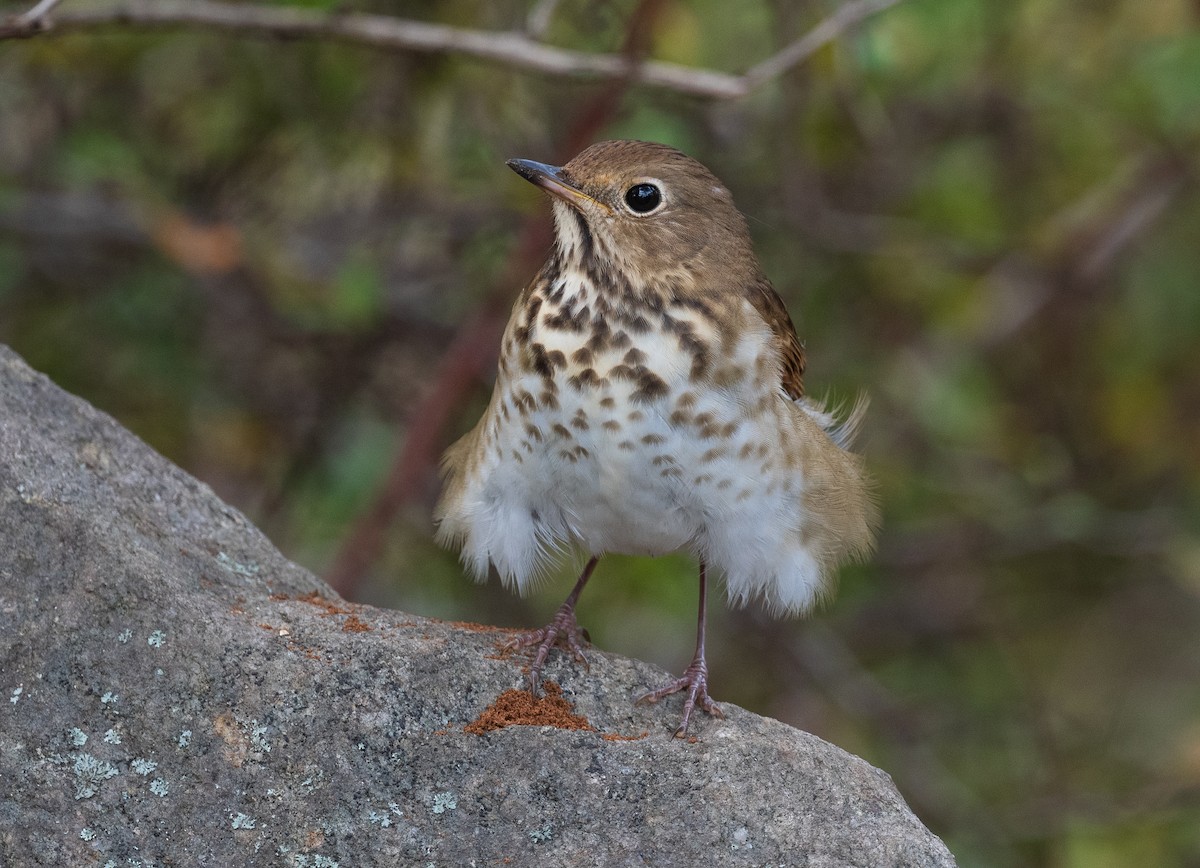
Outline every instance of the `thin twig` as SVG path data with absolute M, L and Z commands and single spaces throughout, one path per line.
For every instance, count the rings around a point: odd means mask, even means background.
M 802 36 L 771 57 L 757 64 L 740 77 L 740 82 L 747 93 L 793 68 L 806 60 L 821 48 L 837 39 L 849 29 L 864 20 L 897 4 L 901 0 L 852 0 L 844 4 Z
M 16 23 L 29 25 L 46 17 L 62 0 L 40 0 L 34 7 L 22 15 L 17 17 Z
M 240 34 L 303 38 L 324 37 L 390 50 L 437 54 L 457 54 L 512 67 L 554 75 L 598 79 L 620 79 L 630 75 L 632 60 L 625 54 L 595 54 L 548 46 L 526 33 L 477 30 L 378 15 L 329 13 L 303 8 L 234 4 L 209 0 L 122 0 L 111 5 L 63 11 L 56 16 L 51 34 L 110 26 L 141 28 L 168 27 L 203 27 L 227 30 Z M 858 23 L 901 0 L 850 0 L 790 45 L 741 75 L 656 61 L 637 63 L 635 81 L 641 85 L 709 99 L 724 100 L 740 98 L 800 63 Z M 44 31 L 41 27 L 19 29 L 11 25 L 0 29 L 0 39 L 34 35 Z
M 40 0 L 36 5 L 24 13 L 14 17 L 8 22 L 0 25 L 0 38 L 9 38 L 31 36 L 48 29 L 50 25 L 49 15 L 62 0 Z

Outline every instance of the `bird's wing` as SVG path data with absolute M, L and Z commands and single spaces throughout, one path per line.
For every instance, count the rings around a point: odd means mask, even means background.
M 782 300 L 771 284 L 764 278 L 751 285 L 748 292 L 748 299 L 770 327 L 779 347 L 782 362 L 781 371 L 783 389 L 794 401 L 804 396 L 803 378 L 806 362 L 804 346 L 799 339 L 792 321 Z

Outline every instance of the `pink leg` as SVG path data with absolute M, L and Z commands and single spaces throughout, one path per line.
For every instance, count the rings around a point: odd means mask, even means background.
M 658 689 L 649 691 L 637 698 L 636 702 L 654 703 L 665 696 L 687 689 L 687 696 L 684 703 L 682 722 L 673 735 L 680 738 L 686 737 L 692 713 L 697 704 L 706 712 L 717 717 L 724 717 L 720 707 L 709 697 L 707 681 L 708 672 L 705 656 L 706 608 L 706 564 L 701 560 L 699 567 L 700 584 L 697 641 L 694 658 L 681 677 Z
M 551 649 L 557 644 L 569 649 L 577 663 L 587 666 L 587 660 L 581 646 L 581 639 L 585 640 L 576 620 L 575 607 L 581 593 L 599 560 L 599 556 L 594 556 L 588 561 L 570 594 L 559 609 L 550 624 L 540 629 L 518 635 L 503 646 L 504 650 L 515 650 L 536 645 L 538 649 L 530 668 L 530 690 L 536 696 L 539 691 L 539 675 Z

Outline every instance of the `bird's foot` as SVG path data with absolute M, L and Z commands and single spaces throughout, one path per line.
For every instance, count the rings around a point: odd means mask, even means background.
M 564 604 L 558 611 L 550 623 L 542 628 L 520 634 L 502 645 L 502 651 L 511 652 L 524 648 L 536 646 L 537 651 L 531 664 L 529 672 L 531 693 L 536 696 L 539 691 L 539 676 L 552 648 L 558 645 L 570 651 L 575 661 L 590 669 L 587 658 L 583 651 L 582 644 L 587 642 L 586 634 L 579 628 L 573 607 Z
M 706 662 L 702 656 L 692 662 L 680 678 L 674 680 L 660 688 L 646 692 L 636 699 L 635 703 L 654 703 L 666 696 L 686 689 L 687 694 L 684 704 L 682 720 L 674 735 L 678 738 L 686 738 L 692 712 L 697 705 L 710 715 L 720 718 L 725 717 L 720 708 L 709 696 L 707 681 L 708 674 Z

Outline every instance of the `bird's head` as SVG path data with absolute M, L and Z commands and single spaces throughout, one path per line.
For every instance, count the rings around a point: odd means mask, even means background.
M 594 144 L 560 167 L 519 159 L 507 161 L 511 169 L 555 197 L 554 212 L 557 242 L 564 257 L 579 260 L 581 264 L 620 269 L 626 275 L 648 279 L 670 275 L 674 279 L 690 277 L 692 285 L 718 285 L 725 274 L 731 279 L 743 279 L 747 270 L 758 271 L 745 221 L 727 188 L 703 165 L 670 146 L 638 141 L 610 141 Z

